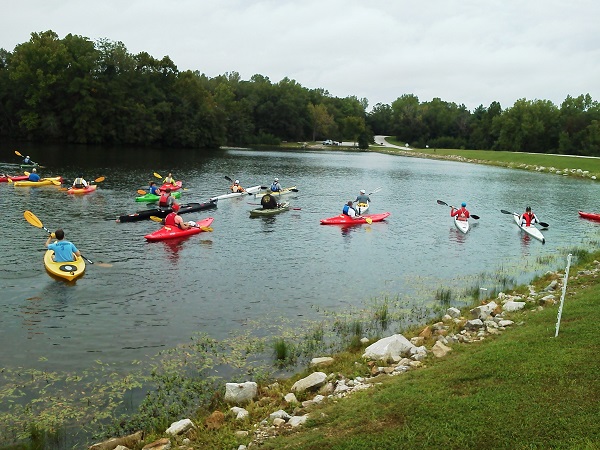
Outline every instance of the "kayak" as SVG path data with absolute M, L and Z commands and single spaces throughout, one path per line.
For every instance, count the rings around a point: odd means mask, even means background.
M 520 217 L 517 213 L 513 213 L 513 215 L 515 222 L 520 229 L 532 237 L 542 242 L 543 243 L 545 243 L 545 239 L 543 235 L 539 229 L 534 226 L 536 225 L 525 226 L 521 226 L 520 221 Z
M 289 210 L 289 202 L 284 202 L 278 208 L 270 209 L 257 208 L 250 211 L 250 217 L 271 216 Z
M 13 176 L 7 175 L 9 176 L 1 176 L 0 178 L 0 182 L 8 182 L 9 177 L 13 182 L 16 181 L 21 181 L 28 180 L 28 176 L 26 175 L 21 175 Z
M 62 177 L 58 177 L 42 178 L 39 182 L 27 181 L 17 181 L 13 183 L 15 187 L 34 187 L 50 185 L 60 185 L 62 181 Z M 57 183 L 54 182 L 59 182 Z
M 179 190 L 182 186 L 182 181 L 176 181 L 174 184 L 168 183 L 163 184 L 159 189 L 162 191 L 167 190 L 165 189 L 170 188 L 171 192 L 173 192 Z
M 200 227 L 206 227 L 210 226 L 214 219 L 210 217 L 196 222 L 196 226 L 183 230 L 178 227 L 174 226 L 164 226 L 158 230 L 152 233 L 148 234 L 144 236 L 146 240 L 151 241 L 158 241 L 178 238 L 192 235 L 197 234 L 204 230 Z
M 580 211 L 578 211 L 580 217 L 596 221 L 600 221 L 600 214 L 598 213 L 592 213 Z
M 47 271 L 52 275 L 71 281 L 80 276 L 83 275 L 85 268 L 85 262 L 82 257 L 77 257 L 76 261 L 70 262 L 55 262 L 52 258 L 54 254 L 54 250 L 46 250 L 44 257 L 44 264 Z
M 93 184 L 95 185 L 89 185 L 83 188 L 76 188 L 72 187 L 67 190 L 68 195 L 69 194 L 80 195 L 87 194 L 96 190 L 97 189 L 97 185 Z
M 462 220 L 458 219 L 458 216 L 454 216 L 454 223 L 457 229 L 461 232 L 466 234 L 469 230 L 470 229 L 470 225 L 468 220 Z
M 382 221 L 387 218 L 391 214 L 388 212 L 383 212 L 385 213 L 366 215 L 353 218 L 347 215 L 343 214 L 322 220 L 319 222 L 323 225 L 354 225 L 367 223 L 367 217 L 373 222 L 378 222 Z
M 20 164 L 20 168 L 35 168 L 39 167 L 39 164 L 35 163 L 36 164 Z
M 163 218 L 171 212 L 172 212 L 172 208 L 166 208 L 156 207 L 140 211 L 132 214 L 122 215 L 115 221 L 120 222 L 131 222 L 149 219 L 152 216 Z M 211 201 L 204 203 L 196 203 L 182 204 L 177 214 L 181 214 L 215 208 L 217 207 L 217 200 Z
M 134 198 L 136 202 L 154 202 L 159 200 L 160 196 L 149 193 L 146 194 L 142 196 L 138 197 Z M 177 199 L 179 199 L 181 195 L 182 194 L 178 191 L 174 192 L 173 192 L 172 196 Z
M 369 208 L 369 202 L 365 202 L 367 203 L 358 203 L 357 206 L 358 214 L 361 215 L 365 213 L 366 213 Z
M 292 186 L 292 187 L 285 188 L 280 191 L 276 192 L 272 192 L 271 190 L 266 190 L 266 191 L 255 194 L 255 198 L 262 198 L 265 194 L 270 194 L 274 196 L 281 196 L 289 194 L 296 191 L 296 186 Z
M 209 198 L 211 199 L 209 200 L 219 200 L 228 198 L 232 198 L 255 193 L 261 190 L 261 186 L 259 185 L 257 186 L 250 187 L 245 190 L 245 192 L 232 192 L 225 194 Z

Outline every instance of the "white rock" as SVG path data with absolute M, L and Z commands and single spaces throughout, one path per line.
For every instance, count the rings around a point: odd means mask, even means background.
M 305 423 L 309 417 L 307 413 L 307 415 L 301 416 L 294 416 L 289 419 L 288 424 L 292 426 L 292 427 L 296 427 Z
M 233 407 L 229 410 L 236 416 L 236 420 L 242 420 L 248 417 L 249 413 L 246 409 L 238 407 Z
M 451 348 L 444 345 L 444 344 L 439 341 L 437 341 L 432 348 L 432 352 L 436 357 L 441 358 L 447 355 L 447 353 L 453 350 Z
M 372 344 L 365 349 L 365 352 L 362 356 L 369 359 L 387 361 L 402 355 L 407 355 L 414 346 L 407 338 L 400 334 L 396 334 L 382 339 Z
M 182 420 L 172 423 L 170 427 L 164 432 L 167 434 L 174 435 L 178 435 L 183 433 L 190 429 L 195 428 L 195 426 L 190 419 L 182 419 Z
M 248 381 L 243 383 L 226 383 L 226 390 L 224 400 L 229 403 L 238 404 L 247 403 L 253 400 L 257 395 L 258 391 L 258 387 L 256 382 L 252 382 Z
M 281 418 L 282 419 L 287 420 L 291 417 L 286 411 L 282 410 L 278 410 L 270 414 L 269 417 L 272 420 L 277 418 Z
M 335 360 L 331 357 L 321 357 L 317 358 L 313 358 L 310 363 L 310 366 L 324 366 L 332 364 Z
M 292 386 L 291 390 L 295 392 L 303 392 L 309 390 L 316 389 L 324 385 L 327 379 L 327 375 L 322 372 L 314 372 L 308 376 L 298 381 Z
M 298 399 L 296 397 L 294 393 L 289 393 L 284 396 L 284 400 L 288 403 L 298 403 Z
M 453 318 L 457 318 L 460 317 L 461 313 L 459 309 L 455 307 L 451 307 L 447 309 L 446 314 Z
M 525 302 L 507 301 L 503 306 L 504 311 L 511 312 L 520 310 L 524 308 L 526 304 Z

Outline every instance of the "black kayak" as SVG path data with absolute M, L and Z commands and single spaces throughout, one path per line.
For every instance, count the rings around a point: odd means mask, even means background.
M 173 211 L 171 207 L 166 208 L 154 207 L 131 214 L 119 216 L 116 221 L 119 222 L 131 222 L 148 219 L 152 216 L 163 218 Z M 178 214 L 182 214 L 187 213 L 216 208 L 218 200 L 212 200 L 205 203 L 195 203 L 181 204 Z

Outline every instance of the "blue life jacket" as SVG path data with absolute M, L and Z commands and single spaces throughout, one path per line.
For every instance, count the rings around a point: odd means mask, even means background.
M 276 183 L 273 183 L 270 188 L 271 191 L 276 192 L 281 190 L 281 186 Z
M 347 204 L 345 206 L 344 204 L 343 210 L 343 214 L 348 215 L 349 215 L 348 213 L 350 208 Z

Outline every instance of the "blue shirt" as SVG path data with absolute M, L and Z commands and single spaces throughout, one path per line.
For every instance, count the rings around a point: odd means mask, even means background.
M 30 173 L 30 174 L 28 178 L 29 181 L 39 182 L 40 180 L 40 176 L 36 173 Z
M 153 186 L 150 187 L 150 193 L 154 195 L 159 195 L 160 197 L 160 192 L 158 187 L 153 185 Z
M 55 255 L 54 260 L 57 262 L 70 262 L 74 261 L 73 253 L 76 253 L 78 250 L 72 242 L 64 240 L 61 240 L 51 244 L 49 244 L 47 248 L 54 251 Z

